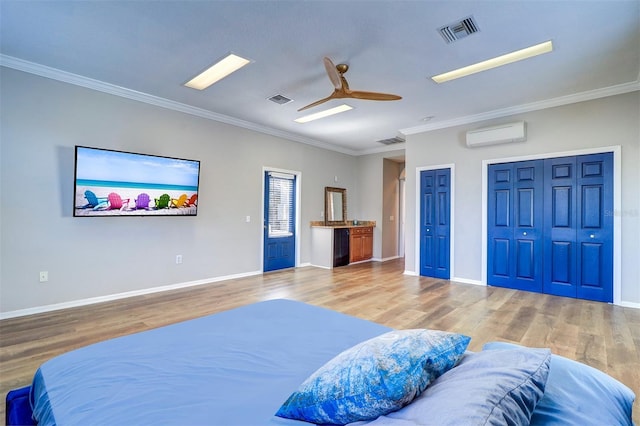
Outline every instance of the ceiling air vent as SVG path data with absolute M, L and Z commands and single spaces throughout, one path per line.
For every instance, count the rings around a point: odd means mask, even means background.
M 385 145 L 390 145 L 399 143 L 403 143 L 406 141 L 405 140 L 399 137 L 392 137 L 394 138 L 389 138 L 376 141 Z
M 460 21 L 449 24 L 438 29 L 438 31 L 447 43 L 451 43 L 466 37 L 479 31 L 479 29 L 472 16 L 468 16 L 470 17 L 465 18 Z
M 291 99 L 279 94 L 277 94 L 273 96 L 268 98 L 268 100 L 269 100 L 280 105 L 283 105 L 293 101 Z

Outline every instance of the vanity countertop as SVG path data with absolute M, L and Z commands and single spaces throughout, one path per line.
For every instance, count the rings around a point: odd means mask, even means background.
M 357 222 L 351 220 L 344 223 L 346 224 L 332 225 L 334 224 L 328 225 L 323 221 L 314 221 L 310 222 L 310 227 L 325 228 L 349 228 L 372 227 L 376 227 L 376 221 L 367 221 L 357 220 Z

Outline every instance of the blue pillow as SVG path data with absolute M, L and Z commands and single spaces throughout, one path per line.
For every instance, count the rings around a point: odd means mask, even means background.
M 456 367 L 451 369 L 436 380 L 417 398 L 410 404 L 403 408 L 373 421 L 370 425 L 403 424 L 414 424 L 434 426 L 527 425 L 536 405 L 542 397 L 549 371 L 550 351 L 546 349 L 528 349 L 523 348 L 506 351 L 490 351 L 475 353 L 467 353 Z
M 324 365 L 303 382 L 299 389 L 290 396 L 275 415 L 280 417 L 324 424 L 344 424 L 356 421 L 374 419 L 381 415 L 397 410 L 410 402 L 417 396 L 436 378 L 456 365 L 468 346 L 470 338 L 460 334 L 429 330 L 400 330 L 390 332 L 361 343 L 341 353 Z
M 635 396 L 631 389 L 610 376 L 594 368 L 558 355 L 551 355 L 550 371 L 544 396 L 537 406 L 531 419 L 531 425 L 543 425 L 547 426 L 560 425 L 566 426 L 592 424 L 603 425 L 632 425 L 632 409 Z M 499 342 L 493 342 L 485 345 L 482 350 L 491 350 L 508 349 L 521 346 Z

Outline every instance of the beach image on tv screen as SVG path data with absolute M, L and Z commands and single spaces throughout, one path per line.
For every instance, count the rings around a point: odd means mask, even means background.
M 200 161 L 156 156 L 76 146 L 75 195 L 74 216 L 173 215 L 196 215 L 198 202 L 199 169 Z

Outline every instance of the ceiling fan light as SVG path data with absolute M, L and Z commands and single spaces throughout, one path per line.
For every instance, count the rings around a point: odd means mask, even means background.
M 504 65 L 553 51 L 552 41 L 548 41 L 530 47 L 519 50 L 471 65 L 431 77 L 436 83 L 442 83 L 484 71 Z
M 354 108 L 346 104 L 342 104 L 342 105 L 312 114 L 307 115 L 294 120 L 295 122 L 300 123 L 306 123 L 315 120 L 323 118 L 340 113 L 353 109 Z
M 232 73 L 236 71 L 251 62 L 251 61 L 234 54 L 230 54 L 213 65 L 183 85 L 199 90 L 203 90 Z

